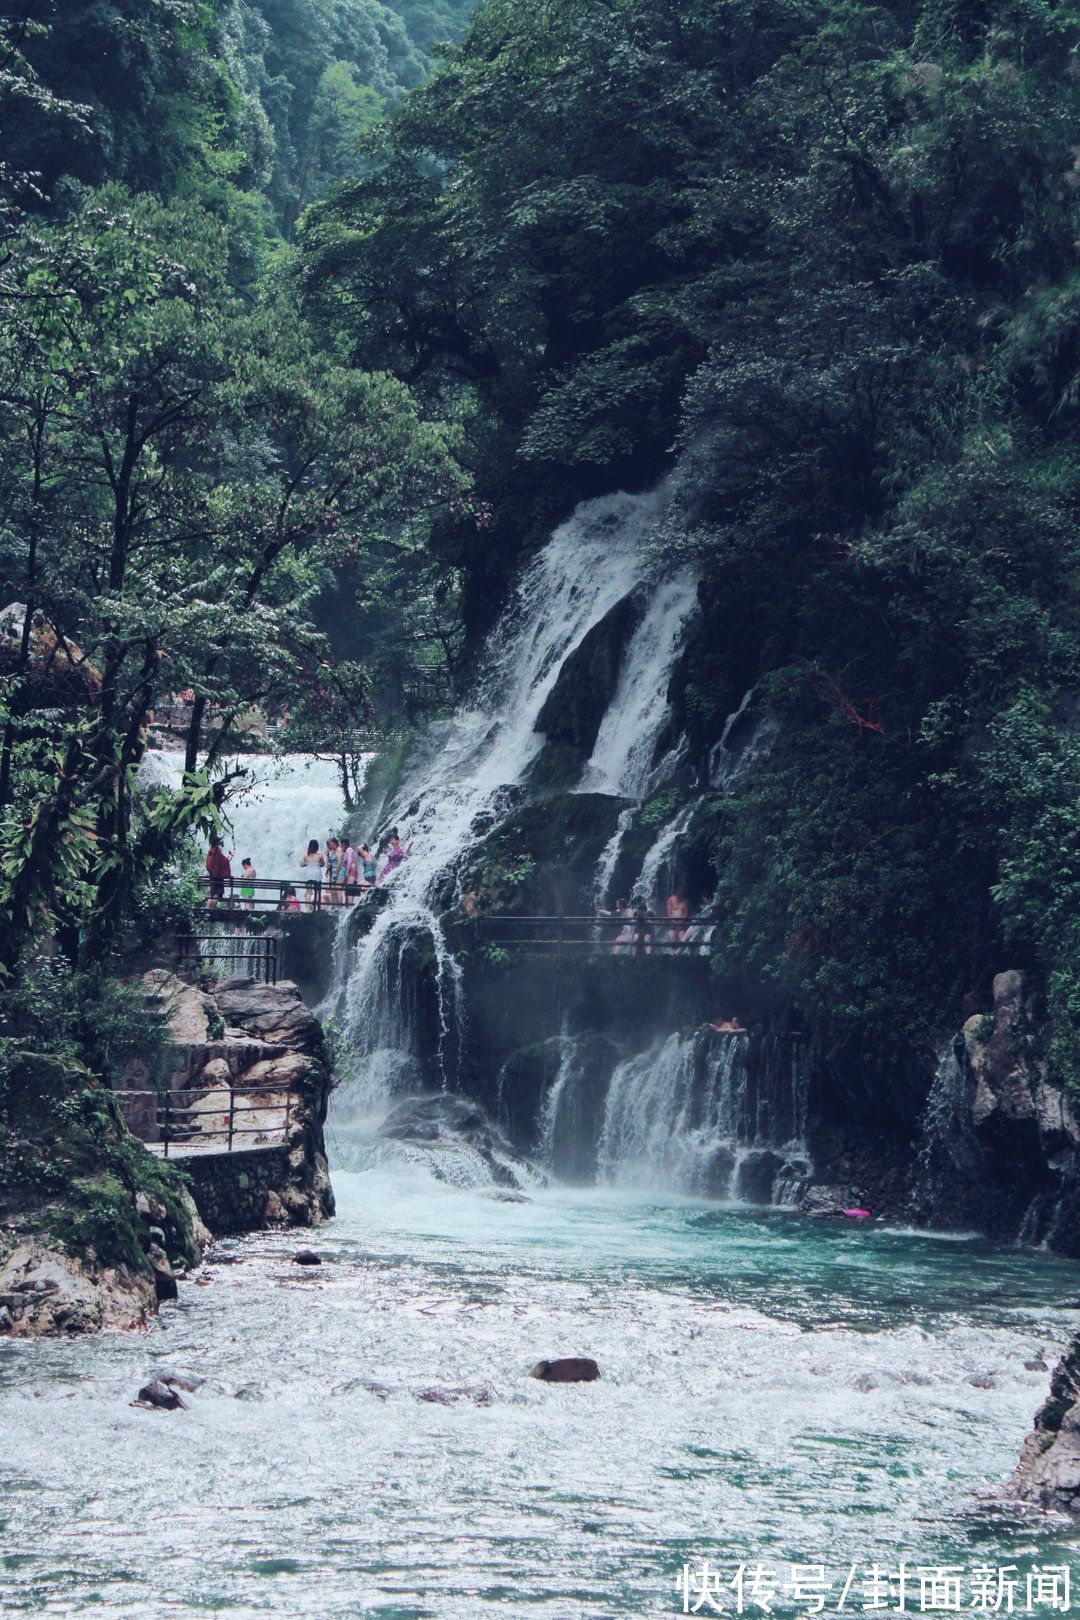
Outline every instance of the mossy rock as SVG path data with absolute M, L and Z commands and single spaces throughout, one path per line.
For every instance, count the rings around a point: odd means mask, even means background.
M 22 1053 L 6 1078 L 0 1137 L 0 1213 L 16 1220 L 23 1230 L 43 1232 L 74 1256 L 91 1256 L 104 1265 L 125 1265 L 146 1274 L 148 1227 L 135 1213 L 135 1197 L 141 1192 L 151 1195 L 166 1211 L 157 1223 L 164 1229 L 169 1256 L 195 1265 L 199 1258 L 193 1211 L 182 1170 L 158 1160 L 128 1132 L 113 1091 L 79 1064 L 46 1054 Z
M 473 852 L 461 879 L 462 891 L 478 894 L 481 914 L 572 914 L 592 909 L 595 872 L 600 855 L 613 835 L 624 801 L 606 795 L 565 793 L 550 795 L 519 810 L 485 839 Z

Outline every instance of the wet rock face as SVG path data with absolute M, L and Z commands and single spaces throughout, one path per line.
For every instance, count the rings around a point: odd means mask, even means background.
M 515 1156 L 508 1142 L 477 1103 L 453 1093 L 435 1093 L 403 1098 L 390 1112 L 379 1130 L 380 1136 L 430 1150 L 429 1169 L 438 1179 L 467 1185 L 470 1169 L 478 1167 L 497 1186 L 514 1190 L 525 1180 L 535 1182 L 543 1177 Z
M 1080 1130 L 1062 1091 L 1048 1082 L 1046 1061 L 1036 1049 L 1033 1030 L 1025 1013 L 1025 983 L 1023 974 L 1013 969 L 997 975 L 993 984 L 994 1006 L 992 1014 L 972 1016 L 963 1027 L 963 1041 L 974 1088 L 971 1112 L 976 1133 L 992 1142 L 997 1138 L 1032 1139 L 1045 1157 L 1080 1144 Z
M 570 765 L 580 768 L 594 747 L 600 727 L 616 690 L 626 645 L 642 612 L 643 600 L 633 595 L 625 598 L 588 632 L 577 649 L 567 660 L 537 719 L 536 730 L 544 734 L 549 744 L 561 747 L 571 754 Z
M 132 1328 L 145 1325 L 157 1306 L 154 1280 L 123 1266 L 99 1267 L 51 1248 L 42 1240 L 31 1238 L 14 1246 L 0 1261 L 0 1308 L 4 1313 L 0 1329 L 14 1337 L 64 1336 L 94 1331 L 104 1327 Z
M 969 1224 L 999 1238 L 1046 1244 L 1060 1253 L 1080 1254 L 1080 1129 L 1065 1091 L 1057 1084 L 1048 1059 L 1048 1030 L 1035 1016 L 1023 973 L 1008 969 L 993 980 L 993 1010 L 969 1017 L 956 1041 L 942 1053 L 926 1114 L 910 1212 L 918 1222 L 956 1227 Z
M 1079 1334 L 1053 1373 L 1049 1398 L 1037 1414 L 1033 1431 L 1025 1441 L 1019 1464 L 1010 1486 L 1012 1494 L 1045 1508 L 1080 1516 L 1080 1338 Z
M 847 1209 L 863 1207 L 864 1195 L 861 1187 L 851 1184 L 836 1184 L 832 1185 L 814 1185 L 807 1189 L 799 1204 L 804 1214 L 815 1218 L 842 1217 Z

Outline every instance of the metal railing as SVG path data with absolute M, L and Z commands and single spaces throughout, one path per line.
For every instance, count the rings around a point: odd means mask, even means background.
M 682 956 L 708 955 L 716 918 L 706 913 L 682 918 L 661 917 L 644 911 L 628 915 L 604 913 L 584 915 L 518 915 L 482 914 L 471 920 L 485 942 L 509 950 L 582 950 L 634 957 L 647 955 Z
M 281 975 L 282 955 L 282 940 L 278 933 L 269 931 L 261 934 L 225 933 L 179 935 L 177 939 L 178 963 L 183 968 L 213 968 L 223 964 L 229 968 L 229 978 L 247 978 L 255 982 L 276 985 Z
M 258 878 L 246 880 L 240 875 L 216 879 L 204 874 L 199 881 L 207 896 L 204 909 L 209 913 L 222 911 L 241 914 L 292 913 L 317 912 L 353 905 L 370 897 L 374 886 L 360 884 L 332 885 L 323 878 L 292 877 L 288 878 Z
M 222 1145 L 206 1149 L 212 1152 L 230 1152 L 247 1144 L 239 1139 L 252 1137 L 268 1139 L 268 1133 L 280 1133 L 277 1142 L 266 1141 L 266 1145 L 280 1145 L 287 1142 L 295 1092 L 278 1086 L 182 1088 L 160 1094 L 154 1112 L 154 1134 L 147 1133 L 145 1115 L 141 1120 L 133 1099 L 143 1101 L 147 1094 L 131 1090 L 118 1090 L 115 1095 L 126 1100 L 125 1111 L 131 1133 L 149 1145 L 162 1145 L 164 1158 L 170 1157 L 170 1148 L 217 1143 Z M 280 1123 L 238 1124 L 237 1117 L 252 1114 L 281 1114 Z M 251 1102 L 261 1095 L 285 1100 L 274 1102 Z M 228 1103 L 219 1106 L 215 1098 L 227 1089 Z M 205 1104 L 202 1108 L 191 1106 L 196 1100 Z M 220 1125 L 209 1123 L 220 1118 Z

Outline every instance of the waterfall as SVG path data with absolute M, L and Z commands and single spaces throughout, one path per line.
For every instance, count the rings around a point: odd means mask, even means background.
M 774 1036 L 755 1044 L 750 1039 L 699 1032 L 693 1035 L 674 1034 L 653 1048 L 618 1065 L 610 1082 L 599 1146 L 599 1173 L 608 1184 L 648 1186 L 705 1196 L 756 1203 L 792 1203 L 810 1170 L 805 1147 L 807 1085 L 800 1050 Z
M 941 1054 L 925 1107 L 921 1124 L 922 1141 L 916 1168 L 913 1203 L 921 1214 L 928 1215 L 943 1207 L 954 1197 L 958 1180 L 967 1175 L 978 1176 L 983 1156 L 975 1135 L 972 1121 L 969 1080 L 961 1054 L 961 1043 L 951 1040 Z
M 594 901 L 598 910 L 606 906 L 612 897 L 610 893 L 612 882 L 625 836 L 632 823 L 634 811 L 634 806 L 627 806 L 620 813 L 614 834 L 602 851 L 598 861 L 594 889 Z
M 582 789 L 641 800 L 648 786 L 657 739 L 670 714 L 668 695 L 671 672 L 682 643 L 686 625 L 696 603 L 697 579 L 694 571 L 685 567 L 657 586 L 648 607 L 627 648 L 615 694 L 602 722 L 592 755 L 582 778 Z
M 559 1039 L 560 1049 L 558 1070 L 542 1102 L 539 1125 L 539 1150 L 542 1163 L 554 1169 L 558 1166 L 563 1139 L 569 1134 L 572 1146 L 576 1137 L 576 1115 L 566 1118 L 568 1111 L 563 1105 L 573 1096 L 574 1081 L 577 1077 L 576 1063 L 577 1051 L 576 1043 L 564 1034 Z
M 738 708 L 728 716 L 720 738 L 710 753 L 708 774 L 710 786 L 715 790 L 729 794 L 736 790 L 758 761 L 768 755 L 775 741 L 779 726 L 777 716 L 767 713 L 755 715 L 751 710 L 756 688 L 747 691 Z
M 696 802 L 692 801 L 681 809 L 662 829 L 647 853 L 638 878 L 633 887 L 634 894 L 642 896 L 650 907 L 657 910 L 661 905 L 660 895 L 661 877 L 668 878 L 670 866 L 676 852 L 677 840 L 690 822 L 696 808 Z
M 535 724 L 564 664 L 594 626 L 646 579 L 649 565 L 643 541 L 665 511 L 665 492 L 634 496 L 622 494 L 584 503 L 528 567 L 482 658 L 482 675 L 471 700 L 431 733 L 396 794 L 390 817 L 411 853 L 388 885 L 389 901 L 359 947 L 343 998 L 343 1035 L 356 1060 L 367 1060 L 381 1050 L 398 1056 L 366 1066 L 367 1076 L 409 1073 L 408 1058 L 418 1055 L 421 1034 L 402 987 L 405 941 L 421 938 L 436 1005 L 438 1073 L 430 1078 L 442 1086 L 452 1081 L 461 1039 L 457 971 L 444 940 L 438 915 L 452 900 L 462 857 L 507 812 L 544 742 Z M 663 623 L 653 617 L 654 660 L 673 659 L 676 615 L 690 612 L 690 587 L 684 579 L 676 591 L 658 587 L 653 603 L 663 602 Z
M 235 850 L 234 874 L 239 875 L 241 859 L 250 856 L 260 877 L 300 879 L 299 858 L 313 836 L 323 845 L 329 832 L 340 832 L 345 814 L 340 775 L 335 762 L 304 754 L 269 755 L 252 753 L 230 759 L 230 768 L 246 771 L 246 781 L 231 796 L 226 811 L 227 847 Z M 184 755 L 177 750 L 148 751 L 139 770 L 143 783 L 178 788 L 183 775 Z

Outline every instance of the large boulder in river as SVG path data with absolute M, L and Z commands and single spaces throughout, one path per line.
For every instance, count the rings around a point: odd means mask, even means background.
M 1033 1431 L 1025 1441 L 1018 1467 L 1009 1487 L 1012 1493 L 1045 1508 L 1080 1515 L 1080 1338 L 1078 1334 L 1052 1376 L 1049 1397 L 1037 1414 Z
M 567 1357 L 551 1360 L 545 1360 L 536 1364 L 531 1371 L 530 1376 L 542 1381 L 562 1383 L 588 1381 L 595 1381 L 600 1375 L 598 1364 L 590 1357 Z

